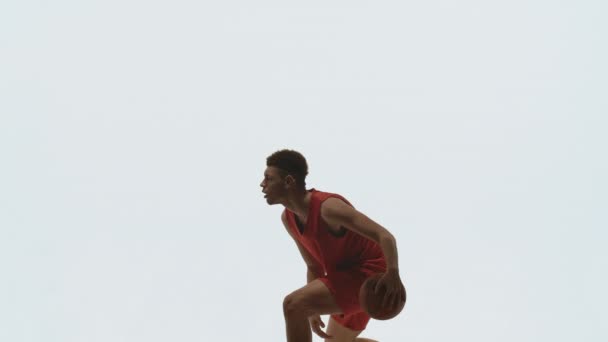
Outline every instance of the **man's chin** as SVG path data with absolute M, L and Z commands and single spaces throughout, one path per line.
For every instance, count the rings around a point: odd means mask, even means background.
M 271 198 L 266 198 L 266 201 L 268 205 L 274 205 L 279 203 L 270 199 Z

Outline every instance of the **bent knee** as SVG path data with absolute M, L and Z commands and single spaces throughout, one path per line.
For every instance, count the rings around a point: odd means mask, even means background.
M 285 316 L 302 316 L 307 317 L 311 315 L 308 311 L 306 301 L 303 296 L 298 294 L 293 293 L 288 295 L 284 298 L 283 305 L 283 311 Z

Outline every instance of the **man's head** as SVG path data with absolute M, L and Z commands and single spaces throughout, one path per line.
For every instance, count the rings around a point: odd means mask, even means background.
M 260 185 L 266 195 L 267 202 L 270 204 L 280 203 L 282 199 L 286 197 L 291 192 L 305 191 L 306 187 L 305 179 L 308 173 L 308 166 L 306 160 L 303 155 L 296 151 L 284 149 L 276 152 L 268 157 L 266 163 L 267 167 L 264 173 L 264 179 Z

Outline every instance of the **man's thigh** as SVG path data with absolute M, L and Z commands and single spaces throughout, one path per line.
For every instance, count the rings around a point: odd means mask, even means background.
M 330 317 L 327 328 L 326 333 L 329 335 L 334 337 L 330 340 L 325 341 L 338 342 L 353 342 L 362 331 L 356 331 L 343 326 L 336 321 Z
M 338 314 L 342 312 L 341 308 L 337 304 L 332 294 L 323 281 L 316 279 L 306 285 L 286 296 L 283 304 L 284 310 L 286 314 L 291 314 L 295 313 L 301 315 L 305 315 L 306 317 L 314 315 L 321 315 Z

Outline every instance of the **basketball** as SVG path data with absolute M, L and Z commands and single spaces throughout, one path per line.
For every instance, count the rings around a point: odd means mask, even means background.
M 405 299 L 394 308 L 388 307 L 383 307 L 382 303 L 386 289 L 382 288 L 378 288 L 378 294 L 374 293 L 374 287 L 383 274 L 375 274 L 367 279 L 362 285 L 359 292 L 359 298 L 360 304 L 364 311 L 368 313 L 373 318 L 379 320 L 387 320 L 395 317 L 403 310 L 405 303 Z

